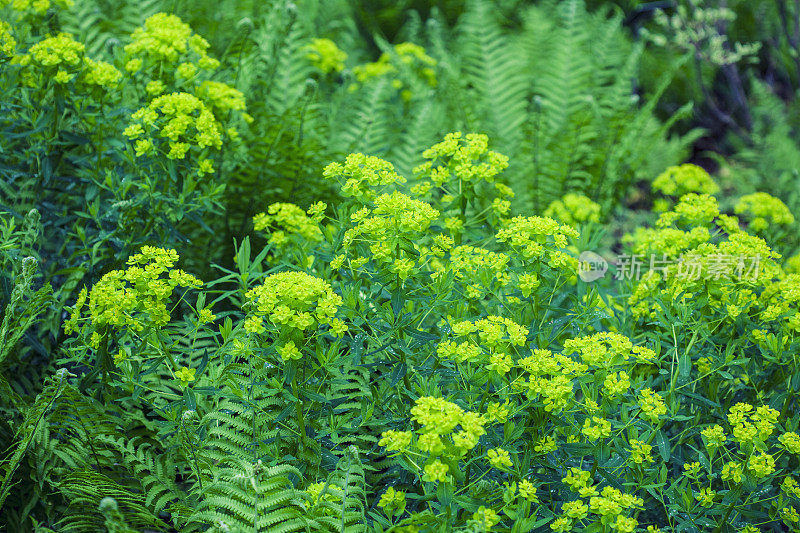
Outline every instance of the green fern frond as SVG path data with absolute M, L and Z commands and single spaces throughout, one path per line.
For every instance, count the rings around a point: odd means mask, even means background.
M 3 310 L 3 318 L 0 324 L 0 368 L 11 351 L 30 328 L 51 303 L 53 291 L 49 284 L 35 291 L 31 290 L 37 270 L 35 257 L 27 257 L 21 261 L 20 275 L 17 279 L 10 296 L 9 302 Z
M 260 462 L 252 463 L 239 459 L 231 459 L 218 468 L 213 482 L 203 491 L 200 509 L 191 519 L 192 522 L 206 524 L 220 529 L 226 527 L 233 531 L 281 531 L 288 532 L 316 530 L 317 524 L 306 516 L 305 492 L 296 490 L 290 478 L 300 479 L 302 475 L 296 468 L 286 465 L 266 466 Z
M 79 2 L 75 2 L 72 7 L 59 13 L 60 22 L 63 30 L 71 33 L 86 46 L 86 52 L 90 57 L 108 59 L 113 57 L 112 44 L 122 44 L 135 29 L 143 24 L 146 18 L 166 8 L 164 0 L 138 0 L 134 2 L 123 0 L 85 0 Z
M 145 496 L 144 505 L 155 513 L 170 509 L 173 503 L 180 501 L 186 496 L 178 487 L 175 477 L 177 467 L 171 456 L 144 439 L 134 439 L 126 440 L 122 438 L 107 437 L 101 440 L 113 445 L 120 456 L 120 462 L 130 474 L 140 485 Z
M 13 447 L 13 452 L 0 462 L 2 470 L 2 480 L 0 484 L 0 509 L 13 486 L 13 475 L 41 426 L 45 421 L 52 406 L 68 385 L 66 377 L 68 373 L 66 369 L 60 369 L 55 376 L 49 379 L 44 388 L 29 409 L 22 424 L 17 431 L 14 439 L 16 443 Z
M 146 505 L 143 494 L 133 492 L 129 487 L 121 485 L 107 476 L 91 470 L 71 472 L 62 478 L 57 487 L 70 504 L 59 524 L 60 531 L 77 532 L 100 530 L 106 519 L 100 508 L 101 501 L 105 498 L 113 498 L 117 503 L 123 519 L 133 527 L 141 529 L 146 528 L 162 529 L 165 525 Z
M 311 509 L 312 514 L 320 524 L 326 526 L 326 531 L 341 533 L 359 533 L 367 531 L 365 523 L 366 493 L 364 475 L 364 470 L 356 446 L 350 446 L 339 462 L 335 470 L 329 477 Z
M 432 145 L 440 139 L 446 124 L 442 106 L 438 106 L 433 98 L 424 100 L 412 110 L 412 115 L 408 117 L 406 129 L 397 136 L 391 150 L 385 158 L 394 164 L 400 174 L 404 176 L 410 176 L 412 169 L 423 161 L 421 154 L 428 147 Z
M 391 105 L 395 90 L 391 87 L 390 80 L 383 78 L 371 82 L 360 88 L 357 93 L 348 95 L 343 92 L 339 97 L 348 99 L 348 106 L 341 105 L 333 106 L 337 113 L 331 116 L 331 146 L 334 152 L 343 154 L 357 152 L 380 156 L 387 152 L 392 143 L 393 135 Z
M 469 2 L 457 28 L 458 38 L 456 42 L 459 52 L 464 78 L 463 82 L 475 107 L 477 124 L 466 124 L 467 129 L 488 134 L 500 151 L 507 154 L 516 152 L 522 137 L 521 127 L 524 121 L 527 97 L 530 87 L 523 74 L 523 65 L 518 51 L 501 29 L 496 19 L 496 11 L 489 2 L 474 0 Z

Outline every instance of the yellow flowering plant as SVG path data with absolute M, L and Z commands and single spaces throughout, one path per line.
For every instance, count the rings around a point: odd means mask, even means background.
M 344 68 L 344 62 L 347 58 L 347 54 L 337 46 L 335 42 L 329 39 L 321 38 L 314 38 L 306 47 L 307 52 L 306 57 L 322 74 L 336 73 L 341 72 Z
M 81 358 L 94 357 L 102 372 L 104 383 L 113 378 L 120 385 L 133 392 L 142 387 L 141 377 L 153 373 L 149 379 L 158 382 L 165 372 L 184 386 L 195 380 L 196 368 L 181 367 L 169 347 L 177 340 L 171 330 L 172 310 L 185 301 L 188 291 L 196 291 L 202 287 L 202 281 L 175 266 L 179 258 L 174 250 L 146 246 L 127 260 L 127 269 L 107 272 L 89 291 L 85 288 L 81 291 L 64 326 L 64 332 L 69 335 L 76 334 L 85 341 L 93 355 L 81 354 Z M 193 330 L 185 335 L 192 341 L 202 324 L 211 322 L 216 318 L 205 305 L 205 295 L 201 293 L 196 299 L 197 317 Z M 158 363 L 167 362 L 165 371 Z M 176 292 L 178 296 L 177 303 L 173 297 Z
M 68 9 L 74 6 L 74 0 L 4 0 L 0 3 L 0 7 L 10 6 L 13 14 L 22 19 L 26 19 L 32 22 L 40 22 L 41 18 L 47 15 L 49 10 L 61 10 Z
M 481 531 L 653 531 L 693 522 L 709 529 L 762 519 L 793 525 L 797 493 L 792 467 L 800 449 L 794 406 L 794 337 L 797 330 L 797 275 L 784 273 L 773 248 L 749 232 L 708 193 L 689 192 L 628 241 L 633 252 L 683 255 L 707 268 L 719 254 L 759 258 L 769 278 L 750 280 L 730 275 L 684 281 L 676 267 L 626 285 L 632 293 L 615 294 L 602 280 L 592 286 L 577 277 L 577 248 L 589 242 L 571 223 L 593 222 L 598 211 L 583 197 L 565 197 L 545 215 L 512 213 L 513 190 L 502 182 L 507 162 L 480 134 L 450 134 L 420 155 L 427 162 L 406 176 L 385 159 L 355 153 L 320 169 L 321 177 L 340 189 L 339 201 L 306 205 L 277 201 L 256 207 L 252 229 L 263 237 L 236 242 L 232 266 L 215 266 L 222 274 L 207 285 L 178 268 L 178 253 L 147 245 L 78 293 L 65 321 L 65 356 L 59 360 L 82 373 L 74 388 L 85 387 L 133 412 L 147 410 L 150 425 L 185 482 L 174 493 L 199 498 L 195 508 L 170 507 L 175 525 L 223 523 L 234 515 L 208 507 L 234 485 L 247 493 L 274 482 L 281 487 L 285 515 L 323 525 L 339 519 L 342 505 L 353 519 L 383 530 L 465 528 Z M 225 149 L 222 116 L 241 107 L 238 95 L 208 83 L 193 92 L 156 94 L 131 113 L 124 132 L 142 169 L 162 167 L 189 188 L 188 172 Z M 193 177 L 219 187 L 213 173 Z M 748 501 L 748 489 L 764 495 L 758 502 Z M 65 446 L 78 447 L 79 437 L 68 437 Z
M 412 16 L 401 34 L 426 45 L 385 43 L 385 18 L 374 28 L 353 2 L 179 3 L 182 14 L 152 13 L 164 5 L 126 4 L 121 16 L 88 0 L 0 0 L 0 393 L 0 529 L 11 531 L 198 531 L 543 533 L 548 531 L 610 533 L 793 531 L 800 525 L 800 265 L 796 248 L 792 165 L 767 195 L 728 173 L 677 162 L 695 133 L 667 140 L 668 130 L 690 111 L 683 105 L 667 123 L 656 119 L 650 83 L 637 84 L 650 47 L 632 46 L 617 11 L 591 13 L 574 0 L 505 7 L 478 0 Z M 767 125 L 786 138 L 775 152 L 793 154 L 792 110 L 779 120 L 753 123 L 754 136 Z M 402 5 L 368 12 L 411 15 Z
M 6 2 L 7 22 L 0 23 L 0 60 L 4 65 L 4 131 L 28 132 L 10 137 L 6 149 L 22 157 L 7 159 L 8 168 L 27 179 L 14 178 L 15 187 L 38 204 L 67 206 L 63 213 L 47 209 L 40 211 L 66 240 L 70 253 L 55 253 L 50 272 L 71 268 L 72 286 L 79 286 L 83 272 L 116 267 L 145 243 L 168 241 L 167 234 L 211 241 L 214 236 L 200 215 L 217 208 L 226 185 L 222 179 L 208 179 L 222 168 L 218 150 L 234 145 L 231 126 L 247 123 L 243 93 L 210 77 L 221 66 L 206 53 L 209 44 L 175 16 L 160 14 L 135 31 L 124 54 L 103 55 L 53 23 L 51 31 L 35 20 L 32 14 L 46 15 L 69 9 L 71 2 L 60 1 Z M 181 86 L 153 78 L 157 62 L 163 67 L 182 50 L 207 67 L 205 76 L 195 76 Z M 92 249 L 86 267 L 77 263 L 77 248 Z M 144 80 L 161 88 L 147 93 L 135 90 Z M 142 71 L 124 68 L 137 58 L 145 63 Z
M 600 222 L 601 206 L 584 195 L 572 193 L 568 193 L 559 200 L 554 200 L 547 208 L 544 212 L 544 215 L 558 220 L 565 224 L 573 226 L 578 226 L 589 223 L 596 223 Z
M 654 206 L 655 211 L 666 211 L 676 200 L 689 193 L 704 194 L 716 194 L 720 188 L 706 170 L 699 166 L 691 164 L 684 164 L 670 167 L 656 177 L 651 184 L 652 189 L 667 197 L 655 199 Z
M 574 283 L 574 262 L 566 248 L 579 235 L 575 229 L 543 216 L 495 220 L 499 227 L 491 240 L 481 243 L 472 240 L 488 227 L 470 223 L 459 246 L 439 210 L 441 193 L 430 195 L 413 185 L 415 198 L 398 191 L 406 183 L 387 162 L 352 155 L 346 163 L 330 165 L 325 171 L 352 200 L 337 210 L 328 227 L 320 229 L 298 206 L 275 205 L 254 220 L 259 229 L 273 228 L 270 246 L 283 261 L 292 261 L 307 272 L 281 289 L 269 282 L 249 297 L 268 298 L 269 305 L 246 320 L 245 328 L 253 334 L 270 338 L 293 381 L 299 373 L 331 372 L 325 366 L 329 351 L 340 352 L 350 339 L 368 342 L 357 354 L 380 354 L 376 364 L 390 373 L 391 398 L 415 404 L 405 422 L 382 431 L 378 443 L 422 489 L 421 493 L 405 485 L 407 509 L 409 492 L 425 498 L 453 492 L 480 499 L 484 511 L 449 497 L 429 509 L 440 520 L 454 520 L 464 508 L 473 523 L 495 526 L 506 520 L 532 524 L 542 519 L 536 510 L 537 485 L 526 476 L 535 457 L 567 461 L 575 454 L 595 454 L 596 461 L 608 461 L 617 440 L 627 448 L 634 446 L 642 459 L 631 462 L 631 469 L 642 477 L 667 409 L 662 395 L 645 386 L 658 353 L 619 334 L 599 333 L 595 336 L 571 338 L 563 328 L 547 323 L 548 300 L 568 298 Z M 316 321 L 314 307 L 304 311 L 311 320 L 298 324 L 291 306 L 281 311 L 282 291 L 307 286 L 314 275 L 327 276 L 337 299 L 337 314 L 350 317 L 343 343 L 324 348 L 306 334 L 326 325 Z M 443 142 L 452 144 L 455 152 L 440 144 L 431 149 L 459 161 L 454 177 L 440 183 L 486 183 L 509 199 L 514 194 L 492 184 L 502 167 L 490 161 L 504 161 L 498 153 L 485 163 L 486 148 L 479 136 L 467 135 L 468 143 L 459 148 L 459 135 L 450 135 Z M 538 421 L 528 428 L 541 442 L 532 456 L 516 437 L 531 417 Z M 438 377 L 416 393 L 413 368 Z M 385 495 L 386 519 L 403 522 L 403 515 Z M 473 207 L 479 188 L 461 188 L 465 205 Z M 488 486 L 505 487 L 501 500 L 488 497 Z M 628 516 L 611 515 L 624 528 L 636 527 Z M 435 351 L 418 351 L 432 339 L 439 339 Z M 316 359 L 307 359 L 306 350 L 317 351 Z M 634 433 L 631 446 L 624 434 Z M 406 523 L 413 524 L 418 517 L 412 514 Z M 375 317 L 367 324 L 359 316 Z M 269 280 L 287 274 L 266 275 Z M 315 297 L 299 298 L 312 303 Z
M 770 244 L 774 245 L 787 238 L 792 236 L 793 228 L 796 228 L 794 216 L 785 203 L 779 199 L 765 192 L 757 192 L 740 197 L 734 206 L 734 212 L 745 219 L 748 225 L 748 229 L 751 233 L 764 237 Z
M 136 29 L 131 36 L 131 42 L 124 47 L 125 57 L 125 70 L 135 76 L 145 79 L 154 79 L 158 77 L 168 85 L 179 84 L 193 79 L 203 71 L 213 71 L 220 66 L 219 61 L 208 54 L 209 44 L 203 37 L 193 32 L 190 27 L 174 14 L 158 13 L 147 18 L 142 26 Z
M 349 87 L 349 91 L 357 91 L 361 85 L 389 81 L 392 89 L 398 91 L 403 101 L 407 102 L 437 86 L 437 81 L 435 67 L 438 63 L 434 58 L 427 54 L 424 48 L 411 42 L 403 42 L 387 48 L 376 61 L 355 66 L 353 72 L 356 82 Z

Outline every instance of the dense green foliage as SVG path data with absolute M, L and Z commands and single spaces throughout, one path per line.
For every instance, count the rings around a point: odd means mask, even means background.
M 492 0 L 371 2 L 325 1 L 0 0 L 0 529 L 6 531 L 423 532 L 709 532 L 800 531 L 800 242 L 795 214 L 800 210 L 800 6 L 795 2 L 665 3 Z

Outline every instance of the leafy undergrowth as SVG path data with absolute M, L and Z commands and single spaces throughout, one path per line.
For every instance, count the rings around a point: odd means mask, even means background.
M 428 148 L 420 105 L 449 70 L 416 44 L 400 43 L 373 62 L 358 65 L 347 85 L 337 77 L 347 57 L 331 39 L 309 38 L 306 16 L 291 10 L 269 12 L 275 28 L 288 16 L 281 46 L 252 49 L 278 37 L 243 23 L 263 41 L 239 42 L 217 60 L 209 43 L 173 14 L 154 13 L 106 63 L 71 34 L 41 31 L 70 1 L 13 2 L 0 29 L 3 148 L 0 231 L 0 444 L 0 526 L 10 531 L 419 532 L 670 532 L 797 531 L 800 522 L 799 401 L 800 264 L 794 214 L 780 199 L 760 190 L 740 195 L 695 165 L 670 166 L 645 182 L 651 212 L 630 216 L 610 233 L 604 224 L 641 170 L 655 164 L 636 144 L 645 130 L 657 146 L 667 127 L 631 103 L 624 83 L 605 83 L 620 58 L 632 68 L 642 50 L 608 40 L 600 77 L 568 44 L 587 47 L 586 27 L 619 25 L 619 18 L 589 17 L 578 2 L 530 8 L 526 25 L 551 22 L 563 78 L 580 58 L 579 74 L 604 87 L 620 143 L 578 135 L 586 121 L 603 126 L 606 114 L 588 116 L 578 89 L 570 97 L 571 114 L 540 151 L 521 140 L 542 113 L 554 125 L 563 118 L 546 79 L 537 89 L 545 110 L 525 115 L 527 93 L 500 99 L 512 106 L 482 123 L 498 140 L 479 133 L 448 133 Z M 463 50 L 465 68 L 477 76 L 485 60 L 514 88 L 526 83 L 507 68 L 505 37 L 489 24 Z M 347 137 L 372 125 L 364 109 L 408 120 L 407 143 L 388 146 L 400 133 Z M 325 115 L 317 90 L 332 100 L 354 98 L 362 114 Z M 260 60 L 278 56 L 273 71 L 249 68 L 232 78 L 230 55 Z M 474 3 L 461 23 L 460 43 L 478 30 L 485 4 Z M 243 92 L 223 80 L 271 88 L 270 99 L 247 104 Z M 476 84 L 441 94 L 482 95 L 476 114 L 500 86 Z M 326 140 L 323 122 L 349 116 L 351 127 Z M 541 165 L 550 190 L 524 180 L 526 165 Z M 593 199 L 606 161 L 611 187 Z M 683 141 L 662 142 L 672 160 Z M 513 149 L 509 157 L 490 148 L 490 142 Z M 280 91 L 260 77 L 277 73 Z M 560 164 L 578 143 L 565 175 Z

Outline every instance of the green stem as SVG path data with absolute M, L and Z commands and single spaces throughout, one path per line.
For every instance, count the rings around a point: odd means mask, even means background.
M 197 458 L 196 452 L 196 448 L 193 441 L 191 437 L 191 433 L 186 429 L 185 422 L 181 419 L 181 424 L 185 433 L 187 440 L 188 440 L 192 455 L 192 460 L 194 464 L 195 469 L 201 492 L 203 488 L 202 477 Z
M 724 516 L 712 533 L 721 533 L 724 524 L 728 523 L 728 519 L 734 508 L 736 504 L 737 498 L 734 498 L 731 503 L 728 507 Z
M 295 377 L 292 378 L 292 391 L 296 399 L 296 415 L 297 423 L 300 435 L 301 442 L 305 439 L 306 433 L 305 420 L 303 414 L 302 402 L 300 398 L 299 389 L 297 383 L 296 374 L 295 372 Z

